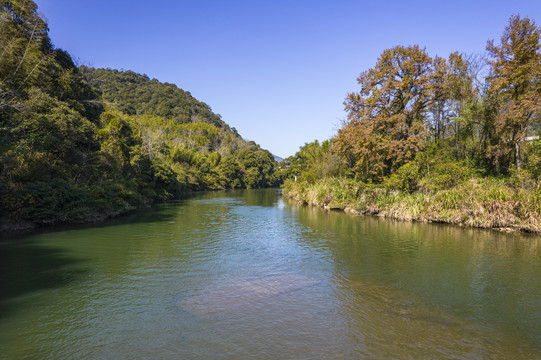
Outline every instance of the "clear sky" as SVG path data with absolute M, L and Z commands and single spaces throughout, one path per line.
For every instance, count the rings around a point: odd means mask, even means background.
M 343 103 L 347 93 L 357 90 L 356 78 L 363 71 L 373 67 L 382 51 L 396 45 L 419 45 L 425 47 L 430 55 L 448 56 L 453 51 L 475 54 L 483 53 L 488 39 L 495 39 L 497 44 L 511 14 L 527 15 L 541 25 L 541 0 L 396 1 L 326 0 L 100 0 L 36 0 L 42 15 L 48 20 L 50 35 L 55 46 L 68 51 L 79 64 L 136 71 L 165 82 L 173 83 L 207 104 L 246 139 L 253 140 L 276 155 L 286 157 L 293 154 L 306 142 L 331 138 L 345 118 Z

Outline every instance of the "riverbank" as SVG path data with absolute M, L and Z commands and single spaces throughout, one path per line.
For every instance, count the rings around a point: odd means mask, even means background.
M 529 191 L 523 188 L 510 186 L 503 181 L 492 178 L 471 178 L 451 188 L 435 192 L 423 191 L 409 193 L 378 186 L 356 182 L 350 179 L 336 178 L 326 178 L 315 183 L 286 181 L 283 186 L 283 196 L 302 203 L 334 210 L 340 210 L 365 215 L 373 215 L 408 221 L 433 222 L 473 227 L 534 233 L 541 233 L 541 190 Z
M 55 226 L 65 224 L 80 224 L 98 222 L 124 215 L 136 210 L 151 206 L 157 202 L 153 202 L 138 206 L 127 206 L 121 209 L 119 209 L 102 213 L 94 213 L 84 217 L 78 218 L 58 218 L 45 221 L 30 221 L 26 220 L 16 221 L 10 220 L 0 223 L 0 233 L 9 233 L 20 232 Z
M 149 198 L 138 204 L 130 204 L 126 203 L 114 209 L 107 209 L 103 211 L 84 212 L 85 216 L 73 217 L 67 216 L 51 218 L 43 220 L 33 220 L 26 219 L 14 220 L 7 217 L 0 219 L 0 234 L 7 233 L 13 233 L 30 231 L 42 228 L 47 228 L 60 225 L 73 224 L 85 224 L 103 221 L 123 216 L 139 210 L 152 207 L 155 205 L 170 201 L 186 199 L 191 197 L 198 193 L 207 192 L 218 192 L 236 190 L 247 190 L 245 189 L 206 189 L 208 190 L 190 191 L 186 191 L 169 198 Z

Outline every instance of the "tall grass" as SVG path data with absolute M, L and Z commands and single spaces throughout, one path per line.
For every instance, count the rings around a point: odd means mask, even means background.
M 285 181 L 283 188 L 283 195 L 303 203 L 331 209 L 339 209 L 364 214 L 369 214 L 404 220 L 437 222 L 485 228 L 510 229 L 528 232 L 541 233 L 541 189 L 530 189 L 515 186 L 504 179 L 471 177 L 451 187 L 440 190 L 421 189 L 415 192 L 395 190 L 383 185 L 377 186 L 343 178 L 325 178 L 313 184 L 303 182 Z

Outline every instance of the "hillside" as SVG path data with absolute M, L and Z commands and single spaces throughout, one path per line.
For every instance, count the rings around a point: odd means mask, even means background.
M 275 161 L 269 152 L 260 148 L 256 143 L 242 139 L 235 129 L 231 129 L 208 105 L 197 100 L 189 93 L 172 84 L 160 82 L 134 72 L 80 67 L 79 71 L 86 82 L 99 94 L 115 116 L 120 116 L 135 130 L 142 140 L 142 145 L 151 156 L 165 163 L 175 173 L 175 177 L 183 184 L 188 184 L 191 190 L 238 188 L 254 188 L 274 186 L 277 180 L 274 174 Z
M 174 85 L 165 83 L 131 72 L 76 67 L 68 53 L 51 45 L 46 22 L 40 17 L 33 1 L 2 2 L 0 9 L 0 45 L 3 50 L 0 60 L 0 228 L 9 228 L 102 218 L 153 202 L 177 197 L 193 190 L 266 187 L 276 185 L 275 162 L 271 154 L 254 143 L 245 141 L 206 105 Z
M 122 71 L 110 69 L 97 69 L 81 66 L 79 70 L 85 80 L 101 94 L 104 101 L 113 104 L 122 112 L 129 115 L 154 115 L 167 118 L 179 124 L 193 122 L 203 122 L 214 125 L 220 128 L 229 127 L 218 115 L 213 113 L 208 105 L 192 97 L 190 93 L 179 88 L 173 84 L 160 82 L 145 75 L 138 74 L 132 71 Z

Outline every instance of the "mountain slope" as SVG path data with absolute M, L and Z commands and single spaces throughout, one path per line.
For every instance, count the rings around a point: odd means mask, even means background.
M 79 69 L 83 76 L 102 96 L 104 101 L 114 104 L 121 111 L 129 115 L 154 115 L 168 118 L 177 123 L 200 122 L 209 123 L 221 128 L 228 127 L 221 119 L 219 115 L 213 113 L 208 105 L 195 99 L 189 92 L 179 89 L 176 85 L 168 83 L 162 83 L 155 79 L 150 79 L 145 75 L 138 74 L 132 71 L 121 71 L 109 69 L 97 69 L 81 66 Z
M 160 159 L 173 170 L 180 182 L 188 184 L 193 189 L 214 189 L 266 187 L 276 185 L 274 173 L 275 162 L 273 156 L 253 142 L 244 140 L 205 104 L 192 97 L 190 93 L 183 90 L 172 84 L 160 82 L 134 72 L 80 67 L 79 69 L 86 81 L 101 95 L 103 100 L 133 127 L 141 137 L 143 147 L 152 157 Z
M 39 16 L 36 4 L 30 0 L 13 0 L 0 2 L 0 98 L 0 229 L 13 228 L 22 224 L 46 224 L 106 217 L 144 204 L 179 196 L 191 190 L 264 187 L 276 185 L 275 164 L 271 154 L 252 142 L 246 142 L 205 104 L 194 99 L 188 92 L 132 72 L 77 68 L 68 53 L 51 45 L 46 22 Z

